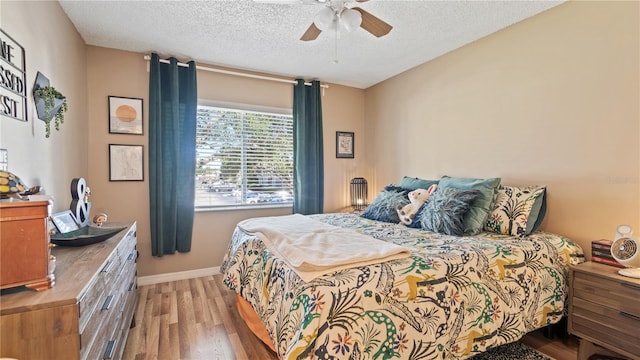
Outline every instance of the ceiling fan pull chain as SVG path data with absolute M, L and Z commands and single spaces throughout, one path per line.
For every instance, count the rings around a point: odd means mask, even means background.
M 337 24 L 336 29 L 335 48 L 335 55 L 334 64 L 338 64 L 339 63 L 338 56 L 338 45 L 340 36 L 339 35 L 340 29 L 339 24 Z

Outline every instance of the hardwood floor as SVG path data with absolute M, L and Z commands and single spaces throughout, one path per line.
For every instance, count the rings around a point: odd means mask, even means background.
M 556 360 L 576 360 L 578 357 L 578 349 L 579 343 L 577 338 L 573 336 L 567 336 L 563 339 L 555 339 L 551 340 L 545 337 L 542 331 L 540 330 L 528 334 L 520 340 L 523 343 Z
M 131 329 L 122 359 L 195 360 L 228 360 L 235 359 L 276 360 L 277 356 L 265 345 L 253 335 L 239 315 L 235 305 L 235 294 L 223 285 L 221 275 L 184 280 L 139 287 L 137 291 L 139 296 L 135 317 L 137 326 Z M 539 332 L 535 332 L 526 336 L 522 342 L 557 360 L 576 360 L 578 343 L 575 338 L 548 340 Z

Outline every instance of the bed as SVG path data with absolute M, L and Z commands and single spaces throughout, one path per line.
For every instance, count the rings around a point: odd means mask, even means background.
M 527 235 L 508 235 L 484 231 L 472 236 L 449 235 L 396 223 L 368 219 L 357 213 L 335 213 L 306 216 L 310 220 L 400 246 L 410 251 L 406 257 L 326 272 L 306 281 L 279 254 L 265 246 L 265 237 L 236 226 L 221 268 L 224 283 L 247 305 L 242 311 L 260 319 L 256 333 L 284 359 L 464 359 L 500 345 L 516 341 L 530 331 L 558 322 L 566 313 L 568 266 L 585 261 L 582 249 L 574 242 L 562 236 L 537 230 Z

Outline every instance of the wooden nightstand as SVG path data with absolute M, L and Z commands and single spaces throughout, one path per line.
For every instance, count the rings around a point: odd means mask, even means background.
M 618 268 L 592 262 L 586 262 L 571 268 L 569 302 L 569 332 L 581 338 L 578 356 L 578 360 L 585 360 L 595 353 L 598 345 L 632 359 L 640 359 L 640 303 L 640 280 L 618 275 Z

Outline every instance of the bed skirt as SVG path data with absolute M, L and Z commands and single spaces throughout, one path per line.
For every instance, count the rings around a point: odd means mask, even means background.
M 260 318 L 254 310 L 252 306 L 243 298 L 240 295 L 236 294 L 236 305 L 240 316 L 244 321 L 250 330 L 264 343 L 275 353 L 276 353 L 275 347 L 269 336 L 265 326 L 260 319 Z

